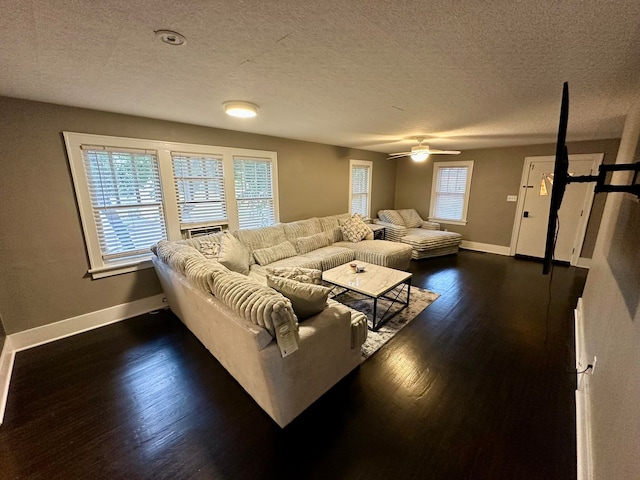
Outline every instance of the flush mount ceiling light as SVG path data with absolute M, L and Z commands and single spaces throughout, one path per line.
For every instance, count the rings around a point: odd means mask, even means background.
M 177 32 L 169 30 L 158 30 L 154 32 L 157 38 L 158 38 L 163 42 L 170 45 L 175 46 L 180 46 L 186 44 L 186 39 L 184 36 Z
M 243 101 L 228 101 L 223 103 L 225 113 L 231 116 L 243 118 L 249 118 L 256 117 L 257 115 L 258 106 L 252 103 Z

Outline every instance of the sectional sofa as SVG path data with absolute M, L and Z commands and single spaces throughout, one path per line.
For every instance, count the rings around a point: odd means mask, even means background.
M 338 381 L 362 362 L 361 347 L 367 336 L 367 319 L 363 314 L 327 298 L 329 288 L 315 284 L 320 272 L 348 262 L 362 261 L 399 269 L 408 269 L 411 257 L 411 246 L 390 241 L 365 239 L 356 242 L 343 239 L 344 228 L 352 218 L 347 214 L 286 223 L 257 229 L 219 233 L 182 241 L 161 241 L 152 248 L 155 255 L 152 260 L 171 309 L 277 424 L 284 427 Z M 284 350 L 278 333 L 286 330 L 295 332 L 298 350 L 289 354 Z

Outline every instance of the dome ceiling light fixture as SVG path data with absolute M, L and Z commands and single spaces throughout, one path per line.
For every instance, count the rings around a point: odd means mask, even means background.
M 169 45 L 176 46 L 183 46 L 186 42 L 186 38 L 181 34 L 177 32 L 163 29 L 164 30 L 158 30 L 154 32 L 157 38 L 158 38 L 163 42 Z
M 227 101 L 223 103 L 225 113 L 228 115 L 241 118 L 252 118 L 257 116 L 258 105 L 249 102 L 243 101 Z

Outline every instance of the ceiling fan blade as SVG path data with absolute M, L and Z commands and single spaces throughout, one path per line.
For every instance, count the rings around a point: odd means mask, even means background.
M 431 154 L 458 154 L 462 153 L 460 151 L 446 150 L 440 150 L 430 149 L 429 152 Z
M 404 156 L 409 155 L 413 152 L 398 152 L 394 153 L 390 153 L 389 156 Z

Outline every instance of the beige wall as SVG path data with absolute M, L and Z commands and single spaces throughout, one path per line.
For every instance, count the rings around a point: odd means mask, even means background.
M 510 244 L 516 209 L 516 202 L 506 202 L 507 195 L 520 195 L 520 183 L 525 157 L 532 156 L 555 155 L 555 144 L 516 147 L 470 150 L 455 156 L 431 156 L 428 161 L 421 164 L 413 162 L 408 158 L 398 159 L 395 194 L 395 208 L 416 208 L 423 218 L 428 218 L 434 161 L 465 160 L 474 160 L 474 165 L 468 213 L 468 222 L 466 226 L 446 225 L 449 230 L 461 233 L 465 240 L 476 242 L 508 247 Z M 619 141 L 617 139 L 596 141 L 578 142 L 568 144 L 569 154 L 588 153 L 605 153 L 604 163 L 614 163 Z M 582 253 L 582 257 L 591 257 L 606 195 L 598 194 L 595 199 Z
M 3 118 L 0 130 L 0 202 L 0 227 L 3 233 L 0 239 L 0 315 L 8 334 L 39 326 L 150 296 L 162 292 L 153 269 L 96 280 L 87 277 L 88 262 L 61 131 L 67 131 L 269 150 L 278 152 L 280 211 L 281 221 L 346 212 L 348 205 L 349 159 L 374 160 L 372 205 L 375 210 L 393 207 L 396 168 L 383 154 L 278 138 L 135 117 L 0 97 L 0 109 Z
M 640 205 L 637 198 L 631 194 L 613 193 L 608 195 L 591 267 L 583 294 L 584 350 L 584 364 L 591 364 L 597 359 L 593 372 L 582 380 L 588 383 L 589 430 L 593 460 L 593 470 L 591 478 L 599 480 L 639 478 L 640 460 L 638 449 L 640 442 L 640 281 L 640 249 L 638 245 L 640 230 Z M 640 133 L 640 101 L 627 117 L 616 163 L 631 163 L 640 161 L 640 152 L 636 150 Z M 613 183 L 628 183 L 617 179 Z

